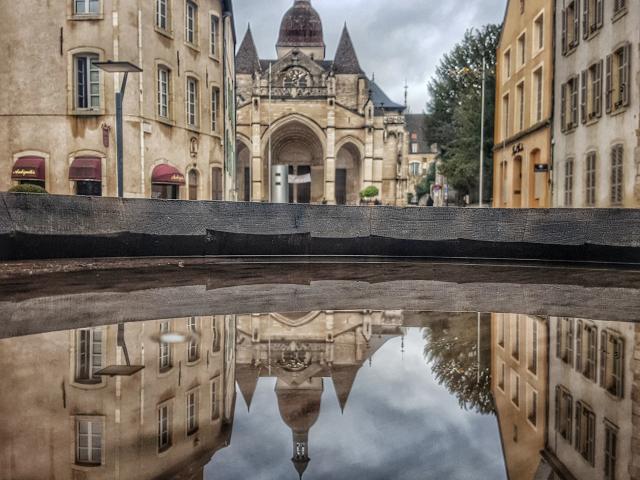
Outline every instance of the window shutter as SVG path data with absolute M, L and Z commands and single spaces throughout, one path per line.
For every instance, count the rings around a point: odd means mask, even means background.
M 587 110 L 588 100 L 587 96 L 588 90 L 587 86 L 588 74 L 587 70 L 583 70 L 581 74 L 581 120 L 583 124 L 587 122 Z
M 603 0 L 596 0 L 596 24 L 598 28 L 602 27 L 603 25 L 604 13 L 604 4 Z
M 631 44 L 626 44 L 623 49 L 623 65 L 622 72 L 623 76 L 620 87 L 621 89 L 621 98 L 623 106 L 628 106 L 630 101 L 631 84 L 630 80 L 631 76 Z
M 560 413 L 561 391 L 559 386 L 555 386 L 555 420 L 554 422 L 555 426 L 555 430 L 558 431 L 560 430 Z
M 566 54 L 568 47 L 567 26 L 568 26 L 567 9 L 562 10 L 562 54 Z
M 607 352 L 607 348 L 608 336 L 606 331 L 601 331 L 600 360 L 600 381 L 599 383 L 601 387 L 604 387 L 606 382 L 606 374 Z
M 561 131 L 564 132 L 567 130 L 567 121 L 566 117 L 567 109 L 567 84 L 563 84 L 561 87 Z
M 572 444 L 572 435 L 573 427 L 572 423 L 573 419 L 573 397 L 567 393 L 566 397 L 567 401 L 567 438 L 569 443 Z
M 580 34 L 580 2 L 577 0 L 575 2 L 574 20 L 573 18 L 574 24 L 574 46 L 577 46 L 579 44 Z
M 582 331 L 583 327 L 581 321 L 578 321 L 577 331 L 576 336 L 576 368 L 580 373 L 582 370 Z
M 571 127 L 574 128 L 578 125 L 579 119 L 578 115 L 579 103 L 579 77 L 575 76 L 572 80 L 571 85 Z
M 613 80 L 612 76 L 613 62 L 613 55 L 607 55 L 606 60 L 605 93 L 606 113 L 611 113 L 613 105 Z
M 581 419 L 582 413 L 582 406 L 581 402 L 576 402 L 575 419 L 575 447 L 578 452 L 580 452 L 582 439 Z
M 602 60 L 596 64 L 596 76 L 594 84 L 594 95 L 595 111 L 595 115 L 599 118 L 602 114 L 602 82 L 603 64 Z
M 584 1 L 583 10 L 583 38 L 586 39 L 588 38 L 590 30 L 589 20 L 590 6 L 590 1 L 592 0 L 582 0 Z

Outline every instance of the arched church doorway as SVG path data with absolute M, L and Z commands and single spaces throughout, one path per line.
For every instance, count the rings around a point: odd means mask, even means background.
M 352 143 L 347 143 L 338 150 L 336 161 L 335 192 L 337 205 L 357 205 L 359 201 L 359 194 L 362 183 L 361 174 L 361 168 L 362 160 L 360 150 Z
M 242 141 L 236 141 L 236 182 L 238 194 L 238 200 L 247 202 L 251 201 L 251 156 L 249 147 Z
M 298 120 L 292 120 L 277 128 L 271 135 L 271 151 L 272 165 L 288 165 L 290 177 L 289 199 L 290 203 L 321 203 L 324 198 L 324 150 L 322 141 L 311 128 Z M 265 184 L 266 196 L 268 196 L 269 180 L 268 161 L 269 155 L 268 140 L 265 136 L 264 141 L 266 145 L 263 160 L 263 177 L 266 181 Z

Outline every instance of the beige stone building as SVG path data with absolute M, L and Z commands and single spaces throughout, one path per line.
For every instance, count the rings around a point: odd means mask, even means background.
M 265 201 L 269 199 L 270 185 L 269 158 L 272 165 L 288 165 L 292 181 L 289 201 L 300 203 L 358 204 L 360 191 L 369 185 L 379 188 L 379 200 L 386 205 L 402 205 L 406 204 L 408 172 L 407 155 L 408 143 L 405 137 L 404 106 L 391 101 L 374 81 L 366 76 L 360 65 L 348 31 L 345 27 L 333 60 L 327 59 L 321 19 L 308 0 L 296 0 L 283 17 L 277 48 L 277 59 L 261 60 L 249 28 L 236 56 L 238 117 L 237 136 L 237 181 L 239 196 L 242 200 Z
M 249 409 L 260 377 L 277 377 L 275 390 L 282 419 L 292 431 L 292 462 L 301 479 L 310 461 L 309 432 L 319 417 L 324 382 L 330 378 L 333 383 L 340 407 L 344 411 L 358 372 L 362 366 L 387 340 L 402 335 L 403 313 L 395 311 L 316 311 L 302 313 L 241 315 L 237 317 L 237 365 L 236 374 L 238 386 Z
M 540 458 L 538 454 L 545 446 L 546 432 L 548 381 L 547 373 L 548 359 L 547 349 L 548 321 L 538 317 L 513 314 L 492 314 L 491 369 L 492 384 L 491 389 L 494 398 L 508 478 L 533 480 L 540 464 Z
M 413 195 L 412 202 L 417 204 L 421 200 L 417 197 L 416 186 L 428 173 L 430 168 L 437 163 L 439 155 L 439 151 L 436 144 L 430 144 L 425 130 L 426 114 L 405 114 L 405 119 L 408 144 L 409 187 L 409 193 Z
M 636 2 L 625 0 L 595 1 L 555 0 L 555 26 L 557 33 L 555 51 L 554 168 L 554 192 L 553 205 L 557 207 L 598 208 L 617 207 L 635 208 L 640 206 L 638 139 L 638 119 L 640 111 L 640 89 L 638 85 L 638 66 L 640 62 L 640 10 Z
M 127 2 L 115 0 L 59 0 L 52 2 L 0 0 L 0 124 L 0 192 L 20 183 L 36 183 L 52 194 L 117 195 L 115 97 L 123 76 L 101 71 L 94 63 L 107 60 L 128 61 L 142 68 L 142 74 L 130 74 L 124 100 L 124 196 L 129 197 L 199 199 L 235 199 L 235 155 L 234 64 L 235 42 L 231 0 L 157 0 L 141 2 Z
M 511 208 L 530 208 L 549 207 L 551 203 L 550 173 L 551 163 L 551 126 L 553 99 L 554 0 L 541 0 L 521 1 L 509 0 L 497 52 L 494 151 L 494 207 Z
M 229 444 L 235 403 L 235 316 L 193 317 L 126 324 L 122 333 L 117 325 L 57 332 L 0 340 L 0 368 L 12 375 L 14 387 L 0 391 L 0 470 L 2 478 L 21 479 L 49 478 L 72 479 L 145 479 L 166 478 L 202 480 L 204 468 L 215 452 Z M 110 378 L 98 374 L 104 368 L 126 364 L 126 351 L 131 363 L 144 368 L 133 375 Z M 180 343 L 162 343 L 170 339 L 185 339 Z M 46 454 L 33 455 L 34 450 Z

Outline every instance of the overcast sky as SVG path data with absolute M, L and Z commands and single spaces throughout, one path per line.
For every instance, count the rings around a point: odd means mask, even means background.
M 342 27 L 347 22 L 363 70 L 369 75 L 375 73 L 376 80 L 394 101 L 402 103 L 405 78 L 409 86 L 409 105 L 413 113 L 423 111 L 428 97 L 426 85 L 432 75 L 441 56 L 460 40 L 466 29 L 502 21 L 507 0 L 312 0 L 313 5 L 322 17 L 328 58 L 333 59 Z M 236 26 L 240 44 L 250 21 L 260 58 L 275 58 L 275 48 L 281 19 L 286 10 L 293 5 L 293 0 L 234 0 Z

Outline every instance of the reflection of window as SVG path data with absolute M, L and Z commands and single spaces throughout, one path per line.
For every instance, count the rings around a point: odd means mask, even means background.
M 520 356 L 520 317 L 516 316 L 512 321 L 511 326 L 512 327 L 511 332 L 511 354 L 514 359 L 519 360 Z
M 187 434 L 191 435 L 198 430 L 198 404 L 197 391 L 187 393 L 187 410 L 186 414 L 187 422 Z
M 103 425 L 102 419 L 85 417 L 77 417 L 76 422 L 76 463 L 82 465 L 97 466 L 102 464 Z
M 77 15 L 89 15 L 98 14 L 100 11 L 100 0 L 74 0 L 74 13 Z
M 505 325 L 504 316 L 501 314 L 499 314 L 497 320 L 497 324 L 498 344 L 499 346 L 504 347 L 505 335 Z
M 197 329 L 197 321 L 195 317 L 191 317 L 187 322 L 188 326 L 188 330 L 190 337 L 187 348 L 188 360 L 189 363 L 196 362 L 200 357 L 200 348 L 199 337 Z
M 171 431 L 170 412 L 169 405 L 170 404 L 166 403 L 158 407 L 158 451 L 161 452 L 166 450 L 171 447 L 172 438 Z
M 605 480 L 616 480 L 616 469 L 617 452 L 618 428 L 606 420 L 605 421 L 605 452 L 604 468 Z
M 505 381 L 505 364 L 501 362 L 500 365 L 500 371 L 498 383 L 498 388 L 499 386 L 500 390 L 504 391 Z
M 221 336 L 220 336 L 218 324 L 217 319 L 214 318 L 212 324 L 212 334 L 213 338 L 212 345 L 212 351 L 215 352 L 219 352 L 221 347 Z
M 219 418 L 219 402 L 216 381 L 211 382 L 211 420 L 215 420 Z
M 560 318 L 557 323 L 556 342 L 556 355 L 565 363 L 573 366 L 574 340 L 574 324 L 573 319 L 567 318 Z
M 511 400 L 514 405 L 519 406 L 520 402 L 520 377 L 514 372 L 512 372 L 511 377 Z
M 537 410 L 538 394 L 535 390 L 531 389 L 529 393 L 527 404 L 527 418 L 532 425 L 537 426 Z
M 530 318 L 531 329 L 530 344 L 528 354 L 528 369 L 532 374 L 537 374 L 538 360 L 538 321 L 534 318 Z
M 575 448 L 591 465 L 595 465 L 595 415 L 591 409 L 581 402 L 580 401 L 576 403 L 576 416 L 575 439 Z
M 161 342 L 159 345 L 159 368 L 162 373 L 172 368 L 172 362 L 171 345 L 167 343 Z M 169 332 L 170 328 L 170 323 L 167 321 L 160 323 L 160 333 L 161 337 Z
M 100 73 L 98 68 L 95 64 L 98 60 L 98 55 L 92 54 L 80 54 L 74 56 L 74 70 L 75 78 L 74 82 L 75 90 L 75 109 L 99 109 L 101 104 L 100 97 Z
M 572 442 L 573 399 L 567 390 L 560 386 L 556 386 L 555 394 L 555 429 L 560 435 L 570 443 Z
M 595 326 L 585 324 L 581 321 L 578 321 L 576 336 L 576 369 L 580 372 L 587 378 L 595 382 L 596 378 L 597 346 L 597 330 Z
M 99 329 L 82 329 L 77 331 L 76 336 L 76 382 L 90 384 L 101 383 L 101 378 L 94 373 L 103 368 L 103 332 Z
M 618 335 L 605 331 L 601 332 L 600 371 L 600 381 L 602 386 L 611 394 L 619 398 L 624 398 L 623 370 L 624 366 L 624 339 Z

